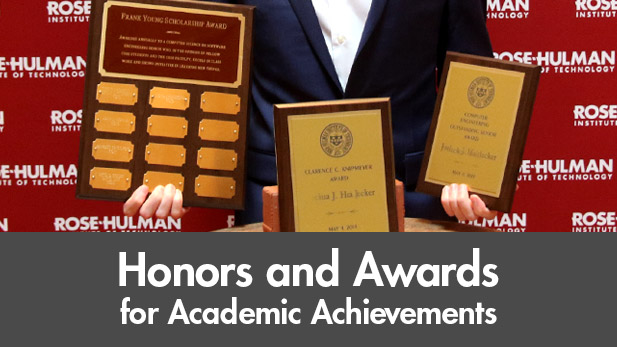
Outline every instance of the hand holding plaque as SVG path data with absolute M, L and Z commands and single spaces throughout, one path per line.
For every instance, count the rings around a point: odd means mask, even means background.
M 467 185 L 470 191 L 479 195 L 489 208 L 500 211 L 509 212 L 511 208 L 520 166 L 541 70 L 538 66 L 513 63 L 487 58 L 454 53 L 448 53 L 446 60 L 436 107 L 428 138 L 424 159 L 417 188 L 418 191 L 440 196 L 443 187 L 453 183 L 462 183 Z
M 145 215 L 153 215 L 152 206 L 160 194 L 162 208 L 175 200 L 180 191 L 186 206 L 242 209 L 244 202 L 245 161 L 252 34 L 253 7 L 181 0 L 103 0 L 93 3 L 88 58 L 77 192 L 78 197 L 117 200 L 126 200 L 135 191 L 126 209 L 135 214 L 133 202 L 144 203 Z M 143 185 L 147 186 L 153 198 L 145 201 Z M 172 215 L 182 213 L 173 203 L 168 207 Z M 169 199 L 171 185 L 178 189 Z
M 455 217 L 460 221 L 474 221 L 480 218 L 493 219 L 497 215 L 497 211 L 489 210 L 486 205 L 477 194 L 469 194 L 469 188 L 464 184 L 451 184 L 443 187 L 441 198 L 442 205 L 447 215 L 451 217 Z

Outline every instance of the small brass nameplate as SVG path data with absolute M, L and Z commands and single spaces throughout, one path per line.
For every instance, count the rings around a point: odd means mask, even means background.
M 100 110 L 95 115 L 95 121 L 94 126 L 97 131 L 101 132 L 105 132 L 127 134 L 132 134 L 135 130 L 135 117 L 132 113 L 124 112 L 117 112 L 104 110 Z
M 233 142 L 237 141 L 239 137 L 239 124 L 235 122 L 205 119 L 200 122 L 199 133 L 200 138 L 204 140 L 214 141 Z
M 180 110 L 184 110 L 188 109 L 190 102 L 190 95 L 187 90 L 163 88 L 159 87 L 155 87 L 151 89 L 149 99 L 150 105 L 154 108 L 158 108 Z
M 150 164 L 164 165 L 180 167 L 184 165 L 185 162 L 186 150 L 183 146 L 177 145 L 151 143 L 146 146 L 146 153 L 145 157 L 146 161 Z
M 104 104 L 127 105 L 132 106 L 138 101 L 138 88 L 132 84 L 102 82 L 98 85 L 96 97 L 98 101 Z
M 127 191 L 131 185 L 131 171 L 124 169 L 119 169 L 95 167 L 90 172 L 90 186 L 96 189 Z
M 183 191 L 184 185 L 184 178 L 182 174 L 176 173 L 157 172 L 153 171 L 149 171 L 144 174 L 144 179 L 143 183 L 149 187 L 149 191 L 152 192 L 158 185 L 165 186 L 168 184 L 173 184 L 178 190 Z
M 204 175 L 199 175 L 195 181 L 195 192 L 198 196 L 203 197 L 230 199 L 235 196 L 236 186 L 236 181 L 230 177 L 224 177 Z
M 188 122 L 186 118 L 180 117 L 176 117 L 156 115 L 153 115 L 148 118 L 148 133 L 152 136 L 156 136 L 174 138 L 184 138 L 187 134 Z
M 118 162 L 129 162 L 132 160 L 134 147 L 132 143 L 128 141 L 104 139 L 97 139 L 93 142 L 92 151 L 92 156 L 97 160 L 102 160 Z
M 204 112 L 217 113 L 236 115 L 240 112 L 240 102 L 241 100 L 239 96 L 235 94 L 231 94 L 211 92 L 204 92 L 201 97 L 201 108 Z
M 219 170 L 232 171 L 237 168 L 237 153 L 233 150 L 220 149 L 212 148 L 201 148 L 198 152 L 198 158 L 197 163 L 200 168 L 204 169 Z

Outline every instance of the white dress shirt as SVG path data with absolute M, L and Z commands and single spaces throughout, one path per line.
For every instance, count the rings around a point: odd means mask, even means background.
M 341 85 L 344 91 L 357 53 L 364 28 L 372 2 L 372 0 L 312 0 L 323 34 Z

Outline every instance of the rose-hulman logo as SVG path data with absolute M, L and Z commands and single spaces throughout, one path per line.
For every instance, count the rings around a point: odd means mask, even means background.
M 334 123 L 328 125 L 323 131 L 320 137 L 320 143 L 323 150 L 326 154 L 332 157 L 343 157 L 351 150 L 353 143 L 353 137 L 351 132 L 345 125 L 338 123 Z
M 490 105 L 494 98 L 495 94 L 495 86 L 493 82 L 490 78 L 486 77 L 478 77 L 471 83 L 468 89 L 468 99 L 471 105 L 476 108 L 484 108 Z

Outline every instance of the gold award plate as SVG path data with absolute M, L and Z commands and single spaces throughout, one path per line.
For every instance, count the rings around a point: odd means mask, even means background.
M 132 134 L 135 130 L 135 117 L 132 113 L 124 112 L 117 112 L 104 110 L 100 110 L 95 115 L 95 129 L 100 132 L 118 133 L 125 134 Z
M 178 190 L 183 191 L 184 187 L 184 177 L 179 173 L 172 173 L 151 171 L 147 171 L 144 175 L 144 179 L 143 183 L 149 187 L 149 192 L 152 192 L 158 185 L 165 186 L 168 184 L 173 184 Z
M 205 119 L 200 122 L 199 133 L 200 139 L 211 141 L 234 142 L 238 140 L 239 136 L 239 124 L 235 122 L 229 121 L 212 120 L 208 119 Z
M 105 104 L 125 105 L 132 106 L 138 101 L 138 89 L 136 85 L 132 84 L 101 82 L 97 88 L 96 98 L 100 103 Z
M 380 109 L 339 113 L 289 116 L 288 120 L 291 161 L 291 173 L 295 211 L 295 230 L 299 232 L 304 231 L 339 231 L 351 230 L 356 231 L 388 231 L 388 210 L 386 198 L 385 169 L 383 153 Z M 345 230 L 339 230 L 343 225 Z
M 156 136 L 174 138 L 182 138 L 186 137 L 188 130 L 188 122 L 186 118 L 180 117 L 176 117 L 156 115 L 153 115 L 148 118 L 148 133 L 152 136 Z
M 185 162 L 186 150 L 183 146 L 179 145 L 174 145 L 153 143 L 149 143 L 146 147 L 146 152 L 145 159 L 149 164 L 164 165 L 179 167 L 183 166 Z
M 507 163 L 507 156 L 510 146 L 524 78 L 524 73 L 512 71 L 504 71 L 492 68 L 452 62 L 444 93 L 444 99 L 439 116 L 426 176 L 426 180 L 432 183 L 446 185 L 450 182 L 464 182 L 475 192 L 499 198 L 503 177 L 503 172 Z M 509 94 L 513 97 L 501 97 Z
M 236 187 L 236 183 L 234 179 L 230 177 L 224 177 L 204 175 L 199 175 L 195 181 L 195 192 L 198 196 L 203 197 L 230 199 L 235 196 Z
M 133 144 L 129 141 L 102 139 L 97 139 L 93 142 L 92 151 L 92 155 L 95 159 L 100 160 L 119 162 L 130 162 L 133 158 L 133 152 L 134 148 Z
M 177 89 L 164 88 L 160 87 L 155 87 L 151 89 L 149 99 L 150 105 L 154 108 L 170 109 L 179 110 L 185 110 L 189 108 L 190 102 L 190 95 L 187 90 Z
M 125 169 L 116 169 L 108 168 L 94 167 L 90 172 L 90 179 L 89 181 L 91 186 L 96 189 L 100 189 L 122 191 L 127 191 L 131 185 L 131 178 L 132 176 L 130 171 Z
M 213 92 L 204 92 L 201 97 L 201 107 L 204 112 L 214 113 L 218 113 L 234 115 L 238 114 L 240 111 L 240 102 L 241 100 L 239 96 L 235 94 L 229 94 Z
M 198 152 L 198 159 L 197 163 L 200 168 L 204 169 L 219 170 L 232 171 L 237 168 L 237 153 L 233 150 L 220 149 L 212 148 L 201 148 Z

